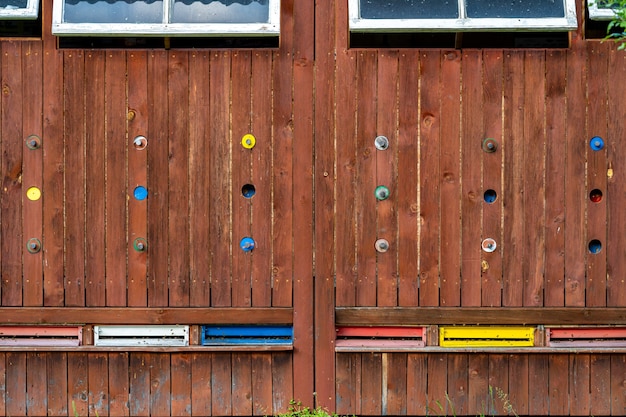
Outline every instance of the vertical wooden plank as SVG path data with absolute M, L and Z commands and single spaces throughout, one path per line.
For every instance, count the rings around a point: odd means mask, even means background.
M 141 202 L 147 204 L 148 220 L 148 306 L 168 306 L 168 258 L 169 254 L 168 225 L 168 207 L 169 203 L 167 190 L 169 186 L 168 169 L 164 168 L 169 166 L 168 155 L 169 150 L 167 133 L 169 132 L 168 123 L 167 107 L 161 103 L 167 103 L 167 66 L 169 52 L 161 51 L 150 51 L 148 58 L 148 118 L 149 122 L 148 133 L 150 144 L 147 149 L 148 153 L 148 198 Z
M 68 416 L 68 354 L 65 352 L 49 352 L 48 356 L 46 373 L 47 377 L 47 415 L 52 416 Z
M 65 104 L 64 149 L 65 158 L 64 163 L 65 213 L 65 237 L 64 241 L 65 249 L 65 306 L 85 306 L 85 300 L 85 184 L 85 115 L 84 111 L 85 101 L 84 56 L 83 51 L 65 51 L 64 62 L 64 100 Z
M 235 353 L 232 354 L 232 415 L 237 416 L 248 416 L 252 415 L 253 406 L 252 405 L 252 378 L 251 355 L 247 353 Z
M 271 227 L 272 241 L 272 272 L 273 276 L 272 291 L 272 306 L 283 307 L 292 305 L 293 269 L 292 243 L 294 235 L 293 224 L 293 207 L 294 189 L 292 184 L 294 175 L 293 156 L 294 149 L 293 122 L 293 59 L 289 51 L 281 50 L 272 54 L 272 80 L 270 88 L 273 93 L 272 116 L 266 120 L 271 120 L 271 127 L 273 135 L 271 150 L 272 165 L 272 181 L 273 199 L 272 203 L 273 223 Z M 294 5 L 290 2 L 282 5 L 281 11 L 283 15 L 290 16 L 285 6 Z M 281 44 L 289 40 L 281 37 Z M 283 34 L 287 28 L 281 26 Z M 290 27 L 292 36 L 296 32 Z M 300 175 L 301 171 L 297 170 L 295 175 Z M 261 103 L 257 103 L 253 106 L 257 107 Z M 285 49 L 289 45 L 283 45 Z
M 525 249 L 524 261 L 522 269 L 524 281 L 523 305 L 528 306 L 543 306 L 545 256 L 545 213 L 544 204 L 537 204 L 537 199 L 545 200 L 545 135 L 544 131 L 545 103 L 545 51 L 529 51 L 525 53 L 524 70 L 525 81 L 524 90 L 524 131 L 523 129 L 525 164 L 523 185 L 525 236 Z
M 43 203 L 43 236 L 44 306 L 56 306 L 63 305 L 64 291 L 63 278 L 64 274 L 63 267 L 63 178 L 64 174 L 63 139 L 63 117 L 64 113 L 63 100 L 63 52 L 56 49 L 56 42 L 50 38 L 50 42 L 44 42 L 44 50 L 45 70 L 43 74 L 43 84 L 47 88 L 43 88 L 44 102 L 43 114 L 45 114 L 43 130 L 44 143 L 43 187 L 42 192 L 46 194 Z M 52 16 L 46 13 L 46 18 Z
M 209 210 L 210 225 L 209 234 L 212 238 L 210 242 L 211 288 L 211 306 L 231 306 L 231 238 L 230 234 L 231 214 L 231 151 L 228 121 L 229 115 L 230 77 L 230 54 L 226 52 L 212 52 L 210 59 L 210 75 L 209 86 L 211 93 L 211 105 L 209 111 L 209 117 L 211 121 L 209 128 L 209 141 L 211 148 L 209 155 L 209 177 L 210 181 Z M 233 250 L 242 250 L 238 248 L 239 238 L 234 237 L 232 244 Z
M 27 400 L 26 396 L 27 388 L 27 382 L 26 353 L 22 352 L 6 352 L 6 382 L 5 411 L 7 416 L 18 415 L 27 415 Z
M 374 193 L 376 187 L 375 178 L 375 159 L 373 153 L 372 141 L 376 134 L 376 77 L 377 55 L 369 50 L 358 53 L 357 60 L 357 101 L 358 105 L 356 154 L 357 166 L 357 176 L 359 183 L 356 202 L 357 250 L 358 279 L 356 291 L 357 306 L 376 306 L 376 288 L 375 281 L 376 275 L 375 252 L 374 245 L 376 238 L 376 200 Z
M 448 390 L 447 382 L 448 368 L 447 354 L 437 354 L 428 355 L 427 376 L 427 414 L 442 414 L 451 413 L 451 411 L 445 397 Z
M 509 355 L 509 370 L 508 401 L 515 412 L 519 415 L 524 415 L 528 414 L 529 401 L 529 357 L 532 355 L 519 354 Z M 503 387 L 506 393 L 506 387 Z
M 192 411 L 191 408 L 191 396 L 192 392 L 191 375 L 191 361 L 190 356 L 186 353 L 171 353 L 171 416 L 190 416 Z
M 232 54 L 232 97 L 231 112 L 233 137 L 232 164 L 233 187 L 232 198 L 232 231 L 235 241 L 251 234 L 252 206 L 252 199 L 256 198 L 256 194 L 251 197 L 245 197 L 241 188 L 247 184 L 256 187 L 251 177 L 251 151 L 240 144 L 243 136 L 250 133 L 251 117 L 251 52 L 241 51 Z M 232 290 L 232 306 L 251 306 L 252 253 L 234 249 L 233 253 Z
M 127 55 L 128 85 L 128 131 L 127 146 L 128 164 L 127 193 L 132 193 L 136 187 L 141 185 L 146 186 L 148 182 L 148 152 L 154 138 L 148 134 L 149 120 L 147 97 L 148 87 L 147 82 L 147 52 L 134 50 Z M 131 197 L 128 201 L 128 274 L 127 280 L 128 306 L 134 307 L 147 306 L 147 249 L 135 250 L 135 239 L 145 239 L 148 246 L 153 242 L 146 241 L 148 232 L 147 221 L 147 205 L 145 201 L 140 201 Z M 135 146 L 133 141 L 139 136 L 146 137 L 148 147 Z
M 150 415 L 158 415 L 167 416 L 171 415 L 171 374 L 170 353 L 153 353 L 150 358 L 151 363 L 150 374 Z
M 212 377 L 211 354 L 207 353 L 193 353 L 191 356 L 192 372 L 192 382 L 191 403 L 192 415 L 196 416 L 203 415 L 210 415 L 212 407 Z
M 529 395 L 529 404 L 528 411 L 530 415 L 544 415 L 548 414 L 550 410 L 549 406 L 549 402 L 552 397 L 549 384 L 550 366 L 550 355 L 542 354 L 528 355 Z
M 356 69 L 357 60 L 354 52 L 344 49 L 337 55 L 337 66 L 343 69 L 336 73 L 336 84 L 343 87 L 336 90 L 338 103 L 342 103 L 337 109 L 336 136 L 341 139 L 336 141 L 336 166 L 337 172 L 336 189 L 342 191 L 335 197 L 336 213 L 343 213 L 337 217 L 336 235 L 341 237 L 342 243 L 336 247 L 337 264 L 336 269 L 336 306 L 354 306 L 356 302 L 356 294 L 359 277 L 358 265 L 356 258 L 356 203 L 359 190 L 357 186 L 357 161 L 359 149 L 356 143 L 355 126 L 356 110 L 357 106 L 356 97 L 357 88 Z M 330 148 L 325 151 L 330 153 Z
M 590 416 L 590 355 L 586 354 L 571 354 L 569 358 L 570 392 L 570 406 L 569 415 Z
M 290 401 L 294 399 L 294 392 L 293 388 L 294 380 L 294 372 L 292 356 L 291 352 L 275 352 L 271 354 L 272 374 L 272 412 L 274 415 L 287 412 L 290 406 Z M 299 370 L 295 370 L 299 374 Z
M 492 403 L 489 412 L 491 413 L 509 415 L 503 408 L 503 403 L 499 397 L 498 392 L 506 393 L 508 396 L 508 387 L 510 386 L 511 379 L 509 375 L 509 358 L 507 355 L 495 354 L 488 354 L 489 384 L 489 399 Z
M 596 416 L 605 415 L 609 415 L 611 412 L 611 359 L 610 355 L 600 354 L 592 354 L 590 360 L 590 382 L 591 396 L 590 400 L 591 404 L 590 411 L 590 415 Z
M 127 251 L 125 239 L 126 233 L 126 198 L 127 151 L 126 138 L 127 124 L 126 79 L 120 74 L 126 74 L 126 54 L 122 51 L 106 51 L 105 86 L 107 96 L 106 105 L 106 244 L 106 270 L 107 274 L 106 291 L 106 306 L 127 306 L 126 293 L 127 284 L 126 275 L 126 259 Z M 163 107 L 160 102 L 158 107 Z
M 0 352 L 0 416 L 6 416 L 7 385 L 6 382 L 7 373 L 6 360 L 6 355 L 4 352 Z
M 314 404 L 314 369 L 310 365 L 314 359 L 314 332 L 313 327 L 314 311 L 313 246 L 314 236 L 313 223 L 314 219 L 313 200 L 314 193 L 313 184 L 314 161 L 311 157 L 314 153 L 313 139 L 314 89 L 314 60 L 314 37 L 315 25 L 311 18 L 315 13 L 316 8 L 313 2 L 293 1 L 294 19 L 293 32 L 299 34 L 294 39 L 294 112 L 293 135 L 297 140 L 293 150 L 293 172 L 300 172 L 292 180 L 294 190 L 298 190 L 293 199 L 294 223 L 293 259 L 294 265 L 293 298 L 299 302 L 294 303 L 294 339 L 293 368 L 300 370 L 294 380 L 294 397 L 308 404 Z M 333 311 L 333 303 L 328 302 L 324 308 L 324 312 Z M 326 349 L 332 350 L 332 346 L 325 337 L 322 342 Z M 291 1 L 284 0 L 281 7 L 288 7 Z M 326 334 L 332 334 L 332 325 L 325 329 Z M 332 371 L 334 365 L 331 358 L 329 366 Z M 332 286 L 327 286 L 326 290 L 332 290 Z M 281 23 L 281 27 L 289 27 Z M 323 228 L 332 227 L 332 221 L 329 226 Z
M 46 363 L 48 354 L 41 352 L 26 352 L 26 409 L 27 415 L 47 415 L 48 409 L 47 398 L 48 400 L 47 383 Z
M 563 306 L 565 302 L 565 169 L 566 142 L 564 138 L 566 129 L 566 86 L 567 56 L 565 51 L 553 50 L 546 53 L 546 188 L 545 192 L 546 238 L 545 291 L 544 306 Z
M 254 353 L 251 355 L 252 375 L 252 389 L 253 415 L 263 416 L 272 414 L 272 359 L 270 354 L 266 353 Z
M 549 411 L 550 415 L 566 415 L 569 410 L 569 380 L 570 376 L 568 372 L 569 368 L 569 361 L 567 355 L 550 355 L 549 360 L 549 406 L 550 404 Z
M 108 373 L 109 395 L 109 414 L 112 416 L 129 416 L 129 396 L 130 392 L 129 367 L 129 352 L 111 352 L 108 356 Z
M 626 378 L 626 358 L 624 354 L 611 355 L 611 386 L 610 390 L 611 400 L 611 415 L 624 415 L 626 412 L 626 388 L 625 384 Z
M 360 385 L 357 385 L 357 378 L 360 367 L 360 353 L 342 353 L 337 355 L 335 363 L 336 367 L 335 373 L 336 377 L 336 412 L 340 415 L 346 415 L 357 414 L 357 390 L 360 390 Z
M 483 157 L 481 147 L 481 143 L 484 134 L 483 121 L 483 82 L 482 53 L 478 51 L 464 51 L 462 65 L 462 143 L 461 147 L 462 157 L 462 214 L 462 255 L 461 274 L 462 278 L 461 305 L 466 306 L 481 306 L 481 249 L 480 240 L 488 236 L 481 236 L 482 210 L 482 165 Z
M 89 385 L 88 360 L 87 353 L 79 352 L 68 354 L 67 361 L 67 379 L 68 383 L 67 390 L 67 408 L 72 415 L 86 416 L 89 412 Z
M 130 415 L 135 416 L 150 416 L 150 389 L 151 385 L 150 370 L 152 365 L 151 360 L 151 356 L 149 353 L 137 352 L 130 354 L 130 363 L 129 367 L 130 383 L 129 391 L 130 401 L 129 400 Z
M 502 227 L 501 223 L 502 213 L 502 148 L 501 150 L 503 128 L 502 123 L 502 91 L 503 69 L 503 53 L 499 51 L 483 51 L 483 135 L 482 140 L 493 137 L 501 148 L 492 153 L 483 152 L 482 194 L 478 199 L 482 199 L 483 213 L 483 223 L 482 238 L 494 238 L 498 242 L 502 242 Z M 502 306 L 502 249 L 490 253 L 482 252 L 482 259 L 486 264 L 481 262 L 482 279 L 481 286 L 482 306 Z M 491 203 L 485 203 L 484 192 L 493 189 L 496 193 L 496 200 Z
M 439 155 L 441 146 L 440 127 L 440 54 L 434 51 L 423 51 L 420 58 L 420 114 L 419 127 L 420 131 L 419 152 L 420 204 L 419 257 L 419 278 L 420 282 L 419 299 L 419 306 L 439 306 L 439 290 L 440 282 L 439 235 L 441 215 L 440 210 L 440 188 L 439 179 L 441 175 Z
M 231 415 L 232 411 L 232 371 L 231 354 L 218 352 L 213 355 L 210 378 L 211 380 L 211 415 Z
M 418 147 L 416 143 L 418 139 L 418 109 L 419 61 L 419 53 L 414 51 L 404 51 L 400 53 L 398 68 L 399 75 L 398 86 L 398 133 L 397 142 L 398 176 L 397 186 L 398 214 L 398 236 L 397 240 L 399 284 L 398 305 L 403 306 L 417 306 L 419 301 L 418 290 L 418 232 L 419 212 L 418 189 L 419 185 L 418 168 Z
M 487 415 L 494 412 L 491 408 L 488 396 L 490 382 L 489 377 L 489 355 L 482 353 L 469 355 L 468 361 L 468 377 L 467 394 L 468 398 L 467 411 L 469 415 Z
M 387 376 L 386 385 L 382 388 L 387 391 L 386 396 L 386 406 L 383 412 L 388 415 L 407 415 L 407 362 L 407 353 L 391 353 L 387 355 Z
M 623 120 L 623 111 L 622 100 L 626 93 L 626 84 L 622 82 L 612 83 L 608 92 L 608 127 L 607 131 L 608 163 L 607 174 L 608 178 L 607 191 L 607 198 L 617 198 L 620 202 L 623 195 L 623 185 L 626 181 L 626 173 L 617 168 L 626 160 L 626 151 L 619 141 L 615 139 L 624 137 L 625 126 Z M 621 215 L 623 208 L 621 203 L 613 204 L 608 206 L 607 260 L 607 305 L 612 306 L 626 306 L 626 280 L 621 278 L 626 275 L 626 265 L 623 261 L 626 251 L 626 234 L 621 232 L 626 226 L 626 219 Z M 609 52 L 609 61 L 607 77 L 610 80 L 622 80 L 626 78 L 626 54 L 612 49 Z
M 168 91 L 169 165 L 169 185 L 168 190 L 169 212 L 183 214 L 175 216 L 169 215 L 168 244 L 169 250 L 169 306 L 185 307 L 189 305 L 190 296 L 189 291 L 189 228 L 188 219 L 189 207 L 188 202 L 190 198 L 188 173 L 189 129 L 187 118 L 189 109 L 189 64 L 188 53 L 184 51 L 169 52 L 168 71 Z
M 361 401 L 361 413 L 364 415 L 381 415 L 382 411 L 382 392 L 383 388 L 382 383 L 382 353 L 363 353 L 361 357 Z
M 505 186 L 502 193 L 504 212 L 504 219 L 503 228 L 508 231 L 503 235 L 503 306 L 521 306 L 523 301 L 522 296 L 522 285 L 523 243 L 525 236 L 523 217 L 524 203 L 522 191 L 523 174 L 525 170 L 524 159 L 524 139 L 523 135 L 524 117 L 524 101 L 523 74 L 520 70 L 524 65 L 524 53 L 519 51 L 507 51 L 504 55 L 504 132 L 502 145 L 504 164 L 503 173 Z
M 22 215 L 23 238 L 24 242 L 21 246 L 23 255 L 23 306 L 43 306 L 43 275 L 42 252 L 30 253 L 26 248 L 26 242 L 33 237 L 42 240 L 43 232 L 43 200 L 31 201 L 23 198 Z M 28 115 L 22 119 L 23 140 L 32 135 L 42 136 L 43 86 L 43 67 L 42 46 L 40 42 L 23 42 L 22 68 L 24 74 L 28 74 L 28 82 L 22 83 L 23 95 L 23 114 Z M 34 185 L 41 189 L 43 185 L 43 149 L 30 150 L 23 145 L 22 187 L 27 187 Z
M 85 127 L 85 165 L 87 172 L 85 178 L 85 223 L 89 237 L 85 241 L 85 272 L 86 276 L 85 287 L 85 306 L 104 306 L 106 302 L 106 292 L 105 271 L 106 267 L 105 228 L 106 175 L 105 168 L 107 146 L 105 124 L 106 119 L 105 108 L 106 95 L 104 88 L 90 88 L 86 87 L 84 92 L 85 96 L 85 107 L 87 111 Z M 102 85 L 105 81 L 105 53 L 101 51 L 88 51 L 85 56 L 85 86 Z
M 428 404 L 427 385 L 428 378 L 427 373 L 427 369 L 428 355 L 417 353 L 409 353 L 407 359 L 407 415 L 424 415 L 429 412 L 427 408 Z
M 387 238 L 391 243 L 386 253 L 376 253 L 377 263 L 377 306 L 398 306 L 397 258 L 398 250 L 396 235 L 397 237 L 398 220 L 396 215 L 398 210 L 397 187 L 399 183 L 397 160 L 397 146 L 398 140 L 396 136 L 398 111 L 397 103 L 398 95 L 398 53 L 393 51 L 381 51 L 378 58 L 377 79 L 377 109 L 376 120 L 377 124 L 374 136 L 383 135 L 388 138 L 391 148 L 383 152 L 375 150 L 377 185 L 384 185 L 388 187 L 391 195 L 386 200 L 377 202 L 376 238 Z
M 585 183 L 585 155 L 588 144 L 584 137 L 585 127 L 584 118 L 570 117 L 566 126 L 565 187 L 565 306 L 585 306 L 585 260 L 586 253 L 585 232 L 585 215 L 586 195 L 580 191 L 580 185 Z M 584 48 L 579 42 L 569 49 L 567 57 L 566 91 L 567 95 L 567 115 L 577 114 L 581 112 L 581 103 L 586 103 L 586 67 L 585 62 L 586 56 Z
M 440 169 L 441 173 L 441 207 L 440 246 L 441 258 L 446 260 L 440 264 L 441 281 L 440 286 L 440 306 L 459 306 L 461 301 L 461 167 L 459 163 L 461 148 L 461 55 L 459 51 L 447 51 L 442 54 L 441 67 L 441 120 L 446 120 L 441 125 Z
M 88 386 L 89 416 L 103 415 L 109 415 L 109 388 L 108 357 L 107 353 L 100 352 L 98 353 L 88 353 Z
M 2 153 L 0 164 L 2 171 L 2 194 L 0 194 L 0 230 L 2 238 L 0 240 L 1 255 L 0 270 L 1 278 L 0 293 L 3 306 L 19 306 L 23 304 L 22 257 L 22 248 L 24 244 L 22 233 L 22 199 L 25 205 L 33 202 L 26 198 L 22 198 L 22 192 L 26 192 L 31 183 L 22 188 L 21 184 L 22 178 L 23 147 L 21 141 L 23 136 L 22 127 L 23 98 L 22 93 L 23 77 L 22 62 L 22 48 L 20 42 L 7 42 L 3 44 L 1 64 L 2 85 L 0 149 Z
M 190 194 L 189 205 L 190 238 L 191 242 L 199 242 L 209 235 L 209 203 L 210 186 L 209 181 L 209 127 L 212 122 L 209 116 L 209 56 L 207 52 L 200 52 L 194 51 L 190 56 L 189 74 L 190 78 L 189 83 L 189 122 L 190 126 L 189 151 L 189 190 Z M 205 306 L 210 304 L 210 257 L 206 253 L 206 245 L 190 244 L 190 306 Z
M 252 203 L 252 233 L 256 246 L 253 252 L 252 287 L 252 306 L 264 307 L 272 305 L 272 281 L 274 272 L 272 266 L 272 238 L 273 232 L 270 214 L 272 210 L 272 180 L 271 176 L 272 168 L 272 148 L 273 144 L 271 120 L 272 70 L 272 57 L 269 51 L 262 51 L 258 50 L 252 53 L 252 71 L 254 78 L 252 85 L 252 130 L 257 140 L 256 145 L 252 153 L 252 177 L 257 189 L 257 197 Z
M 453 411 L 455 415 L 464 415 L 468 414 L 469 402 L 468 394 L 469 374 L 469 359 L 467 354 L 459 353 L 461 354 L 456 354 L 448 355 L 448 371 L 447 392 L 450 400 L 453 406 Z

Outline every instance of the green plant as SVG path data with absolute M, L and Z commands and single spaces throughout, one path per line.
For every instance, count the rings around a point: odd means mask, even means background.
M 514 408 L 507 393 L 499 387 L 495 387 L 489 386 L 488 393 L 488 411 L 481 412 L 477 417 L 495 416 L 498 402 L 501 403 L 502 409 L 506 414 L 516 417 L 519 417 Z M 434 409 L 429 406 L 426 414 L 440 416 L 449 416 L 456 417 L 456 410 L 453 402 L 447 392 L 445 394 L 445 404 L 436 399 L 435 403 L 438 409 Z M 485 404 L 483 402 L 483 408 L 485 408 Z
M 330 414 L 324 409 L 322 407 L 312 408 L 302 405 L 302 403 L 294 400 L 290 400 L 290 405 L 286 413 L 279 414 L 275 417 L 339 417 L 334 413 Z
M 607 26 L 607 35 L 605 39 L 610 39 L 619 43 L 618 50 L 622 50 L 626 49 L 626 0 L 596 0 L 595 4 L 604 9 L 612 9 L 614 16 Z

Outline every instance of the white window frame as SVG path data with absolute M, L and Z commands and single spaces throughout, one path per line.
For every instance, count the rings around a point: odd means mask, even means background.
M 449 32 L 482 31 L 564 31 L 577 29 L 576 8 L 575 0 L 562 0 L 564 4 L 564 18 L 469 18 L 465 16 L 465 0 L 457 0 L 459 5 L 459 19 L 361 19 L 360 14 L 360 0 L 349 0 L 349 23 L 351 32 Z
M 39 0 L 28 0 L 27 7 L 23 8 L 9 9 L 4 8 L 0 8 L 0 20 L 37 20 L 39 13 Z
M 595 0 L 588 0 L 588 4 L 589 18 L 592 20 L 602 21 L 606 21 L 613 20 L 616 16 L 614 11 L 611 9 L 603 8 L 599 8 Z
M 175 0 L 163 0 L 163 23 L 68 23 L 63 21 L 65 0 L 54 0 L 53 9 L 52 34 L 60 36 L 170 36 L 201 36 L 206 37 L 229 36 L 253 37 L 278 36 L 280 32 L 280 0 L 269 0 L 269 11 L 268 22 L 264 23 L 168 23 L 173 5 Z

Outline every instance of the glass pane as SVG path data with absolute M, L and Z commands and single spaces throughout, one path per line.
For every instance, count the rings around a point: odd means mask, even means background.
M 21 9 L 27 8 L 28 4 L 28 0 L 0 0 L 0 10 L 3 9 L 18 9 L 23 8 Z
M 174 23 L 267 23 L 269 20 L 269 0 L 175 0 L 171 22 Z
M 360 0 L 360 17 L 363 19 L 413 19 L 446 18 L 457 18 L 459 17 L 457 0 Z
M 564 17 L 565 13 L 563 0 L 466 0 L 466 12 L 468 17 L 473 18 L 529 18 Z
M 162 23 L 163 5 L 161 0 L 115 0 L 111 1 L 101 0 L 65 0 L 64 15 L 64 23 Z

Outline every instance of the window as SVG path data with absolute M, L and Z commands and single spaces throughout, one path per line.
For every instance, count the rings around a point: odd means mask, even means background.
M 588 2 L 589 18 L 592 20 L 598 20 L 602 21 L 611 20 L 615 17 L 615 14 L 611 7 L 613 2 L 612 0 L 589 0 Z
M 575 6 L 575 0 L 399 0 L 349 0 L 350 31 L 363 33 L 372 32 L 455 32 L 500 31 L 504 32 L 517 31 L 566 31 L 576 29 L 577 25 Z
M 35 20 L 38 18 L 39 4 L 39 0 L 0 0 L 0 20 L 18 20 L 22 19 L 29 20 Z
M 234 37 L 277 37 L 279 33 L 279 18 L 280 0 L 54 0 L 52 32 L 57 35 L 82 36 L 137 36 L 142 37 L 157 36 L 190 37 L 194 36 L 211 37 L 227 36 Z

